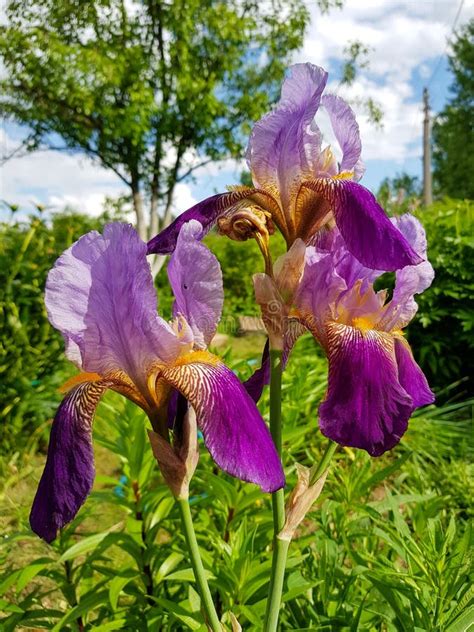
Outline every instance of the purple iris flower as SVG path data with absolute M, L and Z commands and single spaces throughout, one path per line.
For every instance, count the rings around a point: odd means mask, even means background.
M 31 528 L 49 543 L 54 539 L 58 530 L 73 518 L 91 491 L 94 475 L 92 440 L 92 420 L 100 398 L 108 388 L 117 391 L 138 405 L 149 417 L 154 428 L 166 428 L 168 403 L 174 390 L 179 391 L 194 409 L 206 445 L 216 463 L 226 472 L 244 480 L 259 484 L 264 491 L 273 491 L 285 485 L 283 471 L 269 432 L 254 403 L 237 378 L 219 359 L 206 350 L 220 319 L 223 300 L 222 274 L 217 259 L 200 241 L 202 228 L 197 221 L 189 221 L 182 229 L 167 271 L 175 297 L 174 321 L 170 324 L 157 314 L 157 298 L 147 257 L 147 248 L 130 225 L 115 223 L 106 226 L 102 235 L 95 231 L 86 234 L 61 255 L 48 275 L 45 300 L 50 321 L 62 334 L 65 340 L 67 357 L 83 372 L 66 385 L 68 390 L 53 421 L 46 465 L 35 497 L 30 517 Z
M 247 161 L 253 180 L 254 187 L 239 186 L 226 193 L 215 195 L 199 203 L 180 216 L 168 227 L 148 243 L 149 253 L 169 254 L 174 250 L 181 226 L 190 219 L 197 219 L 207 231 L 217 221 L 229 236 L 243 239 L 256 236 L 262 231 L 262 222 L 267 221 L 268 233 L 272 233 L 274 223 L 284 236 L 289 248 L 298 237 L 306 243 L 312 243 L 316 234 L 329 222 L 335 222 L 349 252 L 366 266 L 375 269 L 394 270 L 421 262 L 420 258 L 397 228 L 390 221 L 371 193 L 356 182 L 363 174 L 359 128 L 352 110 L 343 99 L 329 94 L 323 95 L 328 76 L 322 68 L 306 63 L 292 66 L 283 84 L 279 104 L 254 125 L 247 151 Z M 330 147 L 323 147 L 323 137 L 313 119 L 320 106 L 326 111 L 342 153 L 341 162 L 337 162 Z
M 407 429 L 408 421 L 414 409 L 433 402 L 434 397 L 402 331 L 414 317 L 418 307 L 413 296 L 429 288 L 434 276 L 432 265 L 427 261 L 397 271 L 393 295 L 389 301 L 386 290 L 375 292 L 373 283 L 384 272 L 366 268 L 349 251 L 338 229 L 334 228 L 321 236 L 317 245 L 307 247 L 304 266 L 293 301 L 284 342 L 284 355 L 288 355 L 295 341 L 295 323 L 299 326 L 304 325 L 314 336 L 324 349 L 329 361 L 328 389 L 326 399 L 319 407 L 320 429 L 324 435 L 342 445 L 365 449 L 371 455 L 378 456 L 395 446 Z M 416 218 L 408 214 L 392 221 L 422 259 L 426 258 L 426 238 L 423 228 Z M 248 382 L 249 393 L 257 400 L 264 385 L 268 380 L 268 356 L 264 354 L 262 366 Z

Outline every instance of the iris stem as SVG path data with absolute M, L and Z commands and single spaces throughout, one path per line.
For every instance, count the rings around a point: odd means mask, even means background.
M 213 602 L 212 597 L 206 577 L 193 524 L 192 516 L 188 499 L 186 498 L 178 498 L 177 500 L 181 515 L 182 525 L 191 560 L 192 567 L 209 627 L 212 632 L 222 632 L 222 628 Z
M 276 632 L 278 625 L 283 587 L 287 557 L 291 540 L 281 539 L 277 536 L 283 528 L 285 521 L 284 490 L 280 489 L 272 495 L 272 503 L 274 528 L 273 553 L 271 575 L 263 632 Z M 270 430 L 278 453 L 281 459 L 282 445 L 281 400 L 282 352 L 277 350 L 270 350 Z M 314 484 L 322 475 L 328 467 L 337 447 L 336 443 L 329 441 L 318 465 L 311 473 L 310 484 Z
M 280 540 L 277 536 L 282 529 L 285 521 L 284 490 L 280 489 L 272 494 L 272 504 L 274 529 L 272 565 L 268 599 L 267 604 L 264 627 L 264 632 L 273 632 L 277 629 L 288 549 L 289 541 Z M 281 459 L 282 445 L 281 402 L 282 356 L 282 350 L 270 349 L 270 430 L 277 451 Z

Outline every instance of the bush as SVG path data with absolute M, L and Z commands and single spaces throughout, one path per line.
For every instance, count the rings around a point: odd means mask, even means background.
M 70 365 L 64 361 L 64 347 L 61 337 L 48 322 L 44 302 L 44 287 L 47 273 L 60 253 L 67 248 L 83 233 L 101 226 L 108 217 L 92 218 L 78 214 L 68 212 L 53 216 L 49 225 L 42 218 L 31 216 L 28 222 L 0 225 L 0 286 L 4 289 L 0 299 L 0 377 L 2 384 L 0 395 L 0 451 L 4 453 L 24 444 L 38 428 L 42 428 L 54 411 L 59 400 L 57 390 L 64 378 L 64 371 L 71 371 Z
M 472 231 L 472 222 L 474 215 L 474 203 L 470 201 L 456 201 L 447 199 L 426 209 L 421 209 L 416 213 L 426 229 L 428 241 L 428 256 L 435 270 L 436 276 L 431 287 L 416 299 L 419 305 L 418 315 L 408 329 L 408 336 L 418 359 L 432 386 L 437 389 L 442 389 L 464 378 L 463 389 L 472 388 L 472 384 L 465 381 L 474 374 L 474 344 L 473 340 L 474 320 L 474 241 Z

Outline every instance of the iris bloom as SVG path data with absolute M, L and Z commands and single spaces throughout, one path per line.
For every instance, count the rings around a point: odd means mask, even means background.
M 120 393 L 135 403 L 147 414 L 156 433 L 168 438 L 168 405 L 175 390 L 182 394 L 193 408 L 206 445 L 216 463 L 225 471 L 244 480 L 256 483 L 265 491 L 274 491 L 284 485 L 284 475 L 269 432 L 255 405 L 236 377 L 220 360 L 205 349 L 215 332 L 223 304 L 222 274 L 216 258 L 199 240 L 203 228 L 196 221 L 185 224 L 181 232 L 168 271 L 175 298 L 173 323 L 168 323 L 156 313 L 157 298 L 146 254 L 146 246 L 131 226 L 117 223 L 107 225 L 102 235 L 94 231 L 82 237 L 58 259 L 48 276 L 46 288 L 46 305 L 50 321 L 62 334 L 65 340 L 67 357 L 83 372 L 67 384 L 68 391 L 59 407 L 53 422 L 46 464 L 32 508 L 30 519 L 33 530 L 47 541 L 52 541 L 61 527 L 73 518 L 91 490 L 94 474 L 91 434 L 93 415 L 101 397 L 108 388 Z
M 389 220 L 373 195 L 356 181 L 363 175 L 359 129 L 353 112 L 344 100 L 334 95 L 323 95 L 328 76 L 323 69 L 311 64 L 298 64 L 291 67 L 289 76 L 283 83 L 280 101 L 275 108 L 254 125 L 248 146 L 247 159 L 254 187 L 237 186 L 229 192 L 213 196 L 195 205 L 149 242 L 149 252 L 167 254 L 173 252 L 181 226 L 190 219 L 197 219 L 207 230 L 217 221 L 222 232 L 235 239 L 256 238 L 263 250 L 267 249 L 265 243 L 275 224 L 284 236 L 289 248 L 298 237 L 310 244 L 322 227 L 335 222 L 348 250 L 365 265 L 374 269 L 395 270 L 421 261 L 403 236 Z M 342 154 L 341 162 L 337 161 L 330 147 L 323 148 L 322 134 L 314 122 L 315 114 L 321 106 L 327 113 Z
M 398 444 L 407 427 L 413 409 L 434 402 L 434 397 L 420 368 L 415 361 L 402 331 L 413 318 L 418 308 L 413 295 L 423 292 L 431 283 L 435 272 L 428 261 L 397 271 L 393 293 L 389 300 L 387 290 L 375 291 L 373 283 L 384 272 L 367 269 L 349 252 L 339 231 L 335 228 L 321 237 L 317 246 L 307 246 L 303 274 L 294 275 L 292 302 L 286 334 L 285 351 L 286 356 L 303 325 L 311 332 L 324 349 L 329 361 L 328 388 L 326 398 L 319 407 L 320 429 L 324 435 L 342 445 L 362 448 L 375 457 Z M 426 258 L 426 240 L 424 231 L 417 219 L 407 214 L 393 222 L 422 259 Z M 268 381 L 268 356 L 265 352 L 262 366 L 249 381 L 247 389 L 258 400 L 264 383 Z M 284 257 L 298 261 L 302 244 L 297 242 Z M 265 275 L 257 275 L 256 284 L 260 289 L 269 287 L 272 281 Z M 285 303 L 284 297 L 277 293 L 278 279 L 274 284 L 273 299 Z M 268 296 L 269 292 L 260 291 L 260 295 Z

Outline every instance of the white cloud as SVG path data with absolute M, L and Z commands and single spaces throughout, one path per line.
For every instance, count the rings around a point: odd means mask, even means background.
M 11 159 L 4 164 L 0 173 L 0 198 L 10 203 L 19 204 L 23 212 L 32 212 L 34 202 L 40 202 L 54 209 L 61 209 L 67 206 L 94 216 L 102 212 L 106 197 L 115 197 L 129 193 L 126 185 L 111 171 L 84 157 L 53 151 L 42 151 Z M 176 186 L 173 207 L 174 211 L 177 215 L 196 203 L 189 186 L 183 182 Z M 8 156 L 19 144 L 21 140 L 15 140 L 4 131 L 0 129 L 0 156 Z
M 359 40 L 369 48 L 369 68 L 361 70 L 351 88 L 338 88 L 334 80 L 328 88 L 351 100 L 360 125 L 364 160 L 392 160 L 398 162 L 420 155 L 421 119 L 421 86 L 414 85 L 413 74 L 416 69 L 425 80 L 429 79 L 433 62 L 445 53 L 449 35 L 460 4 L 451 0 L 347 0 L 342 11 L 335 10 L 324 16 L 319 16 L 314 8 L 312 24 L 302 51 L 297 56 L 296 61 L 311 61 L 332 71 L 343 61 L 343 50 L 349 41 Z M 383 129 L 375 129 L 357 104 L 357 100 L 370 97 L 381 106 L 383 113 Z M 458 26 L 474 15 L 474 4 L 464 6 L 458 21 Z

